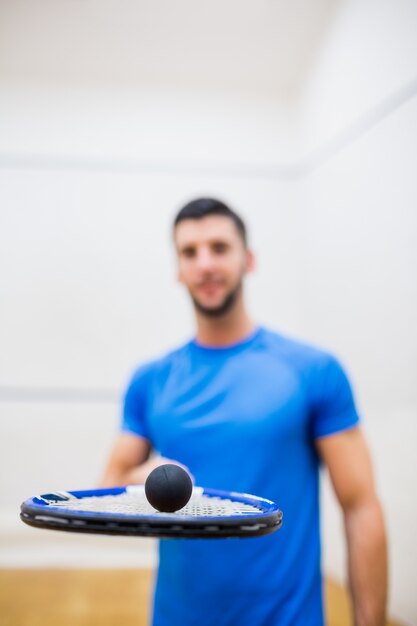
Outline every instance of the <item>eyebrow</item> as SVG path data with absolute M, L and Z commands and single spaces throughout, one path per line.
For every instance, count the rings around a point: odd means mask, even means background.
M 222 245 L 226 245 L 230 247 L 231 243 L 228 239 L 222 238 L 213 238 L 209 240 L 204 242 L 210 246 L 221 244 Z M 198 242 L 192 241 L 181 244 L 179 244 L 178 247 L 181 250 L 187 248 L 194 247 L 198 246 Z

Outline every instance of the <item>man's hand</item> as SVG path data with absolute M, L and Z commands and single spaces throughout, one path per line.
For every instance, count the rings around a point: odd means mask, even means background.
M 157 455 L 153 455 L 146 461 L 138 466 L 131 469 L 126 476 L 127 480 L 126 484 L 144 484 L 150 473 L 156 468 L 164 464 L 170 463 L 182 467 L 190 476 L 193 482 L 194 481 L 187 467 L 186 467 L 177 461 Z
M 148 476 L 152 470 L 161 465 L 167 463 L 173 463 L 179 465 L 189 473 L 188 469 L 176 460 L 172 460 L 158 455 L 151 455 L 151 446 L 148 440 L 136 435 L 129 433 L 122 433 L 116 441 L 111 452 L 102 480 L 100 482 L 100 487 L 110 487 L 131 484 L 144 484 Z

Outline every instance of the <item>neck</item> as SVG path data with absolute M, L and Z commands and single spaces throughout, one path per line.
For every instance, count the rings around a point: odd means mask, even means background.
M 237 302 L 235 307 L 227 313 L 217 318 L 208 317 L 198 311 L 196 312 L 197 330 L 197 341 L 201 344 L 207 346 L 219 347 L 237 343 L 250 335 L 255 329 L 255 325 L 248 315 L 241 302 Z

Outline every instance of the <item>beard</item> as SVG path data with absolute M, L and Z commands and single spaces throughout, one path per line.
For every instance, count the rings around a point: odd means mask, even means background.
M 222 302 L 218 305 L 214 307 L 206 307 L 199 302 L 195 297 L 191 295 L 194 306 L 197 311 L 203 315 L 207 317 L 213 318 L 217 318 L 222 316 L 229 312 L 234 306 L 241 291 L 242 287 L 242 281 L 240 280 L 236 287 L 226 294 Z

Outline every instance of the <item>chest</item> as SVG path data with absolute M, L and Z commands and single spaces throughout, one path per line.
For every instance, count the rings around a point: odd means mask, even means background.
M 197 363 L 186 361 L 171 370 L 164 380 L 156 381 L 146 416 L 150 433 L 157 448 L 164 454 L 178 453 L 180 449 L 196 445 L 219 450 L 219 442 L 229 449 L 238 443 L 240 448 L 257 446 L 285 445 L 298 438 L 305 437 L 308 413 L 302 380 L 290 365 L 280 360 L 255 354 L 243 355 L 224 361 L 213 359 Z

